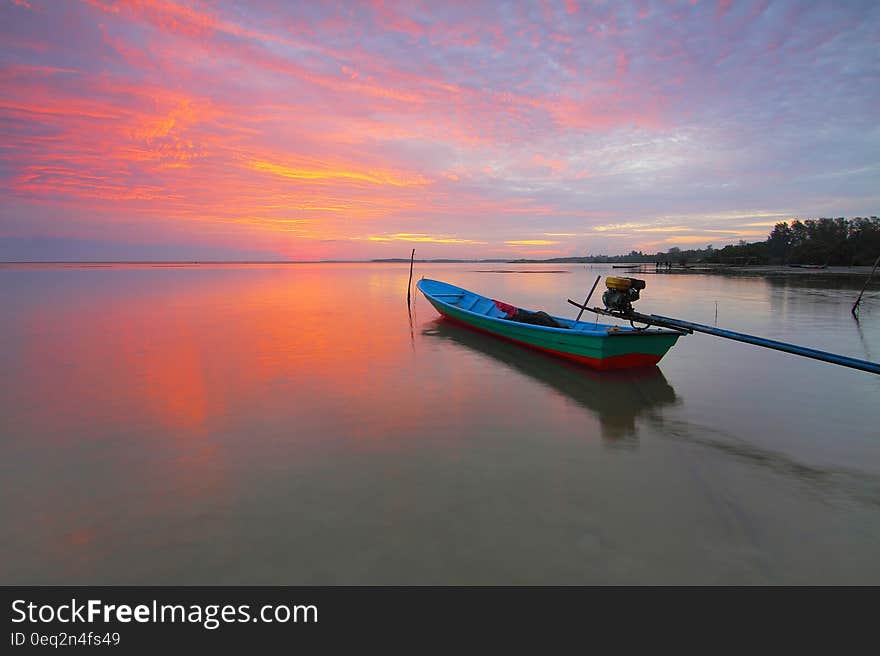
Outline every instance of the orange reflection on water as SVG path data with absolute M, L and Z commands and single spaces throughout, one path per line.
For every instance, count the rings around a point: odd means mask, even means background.
M 369 404 L 389 393 L 401 395 L 400 414 L 385 415 L 386 425 L 369 424 L 369 433 L 379 435 L 393 423 L 406 420 L 416 394 L 397 385 L 391 376 L 376 376 L 378 370 L 389 371 L 406 366 L 412 351 L 401 348 L 401 336 L 409 338 L 404 305 L 389 313 L 383 297 L 397 292 L 380 273 L 375 281 L 363 280 L 369 295 L 354 298 L 339 291 L 338 280 L 303 266 L 291 269 L 176 271 L 166 276 L 154 271 L 126 271 L 123 275 L 142 274 L 115 284 L 102 284 L 74 297 L 32 306 L 19 321 L 42 330 L 28 330 L 23 357 L 31 400 L 49 411 L 31 416 L 34 432 L 62 443 L 86 423 L 110 429 L 120 426 L 150 427 L 154 439 L 206 436 L 230 427 L 253 410 L 277 415 L 287 413 L 292 403 L 318 402 L 328 407 L 341 406 L 352 416 L 369 414 Z M 115 270 L 87 275 L 120 275 Z
M 248 491 L 241 486 L 251 467 L 296 465 L 333 442 L 358 449 L 381 447 L 387 440 L 413 433 L 424 420 L 425 405 L 417 386 L 403 384 L 395 373 L 412 365 L 413 351 L 397 273 L 343 272 L 330 277 L 313 267 L 168 270 L 120 267 L 105 271 L 65 271 L 56 275 L 80 276 L 73 289 L 54 290 L 26 305 L 14 318 L 20 325 L 19 372 L 15 434 L 22 460 L 32 462 L 42 477 L 73 476 L 71 484 L 53 484 L 36 496 L 32 532 L 40 559 L 87 578 L 97 553 L 93 545 L 117 545 L 121 551 L 134 538 L 143 548 L 159 538 L 150 531 L 129 537 L 123 528 L 129 515 L 148 519 L 185 542 L 191 523 L 175 520 L 199 509 L 213 522 L 226 522 L 227 508 Z M 113 498 L 92 495 L 91 489 L 114 490 Z M 346 291 L 356 287 L 365 292 L 357 298 Z M 389 310 L 392 296 L 399 311 Z

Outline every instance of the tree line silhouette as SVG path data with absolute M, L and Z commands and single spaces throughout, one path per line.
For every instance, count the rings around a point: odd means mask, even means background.
M 811 219 L 777 223 L 765 241 L 749 243 L 742 241 L 716 250 L 711 244 L 704 249 L 682 249 L 675 246 L 664 253 L 648 254 L 632 250 L 628 255 L 614 256 L 590 256 L 576 260 L 590 262 L 670 262 L 683 265 L 701 262 L 723 264 L 800 264 L 842 266 L 871 265 L 880 253 L 880 219 L 876 216 L 867 217 Z

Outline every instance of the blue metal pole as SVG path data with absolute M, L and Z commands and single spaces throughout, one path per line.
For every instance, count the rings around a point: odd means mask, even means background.
M 880 364 L 872 362 L 790 344 L 737 332 L 720 329 L 714 327 L 652 314 L 647 317 L 658 324 L 664 323 L 670 326 L 717 336 L 815 359 L 873 373 L 880 374 Z

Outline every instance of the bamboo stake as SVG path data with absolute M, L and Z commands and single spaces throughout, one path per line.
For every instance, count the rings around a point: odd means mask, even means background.
M 871 280 L 877 268 L 880 263 L 880 255 L 875 261 L 875 262 L 871 272 L 862 289 L 858 297 L 851 310 L 854 317 L 858 318 L 858 307 L 862 299 L 863 294 Z
M 409 308 L 411 301 L 411 285 L 413 269 L 414 257 L 415 249 L 412 249 L 409 276 L 408 286 L 407 293 L 407 304 Z

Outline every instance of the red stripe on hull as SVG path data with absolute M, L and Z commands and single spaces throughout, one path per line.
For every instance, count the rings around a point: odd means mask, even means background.
M 546 353 L 585 365 L 595 369 L 604 370 L 632 368 L 654 366 L 664 357 L 652 354 L 637 353 L 611 356 L 605 358 L 592 358 L 542 347 L 492 332 L 460 320 L 450 315 L 440 312 L 444 318 L 464 327 L 535 350 Z

